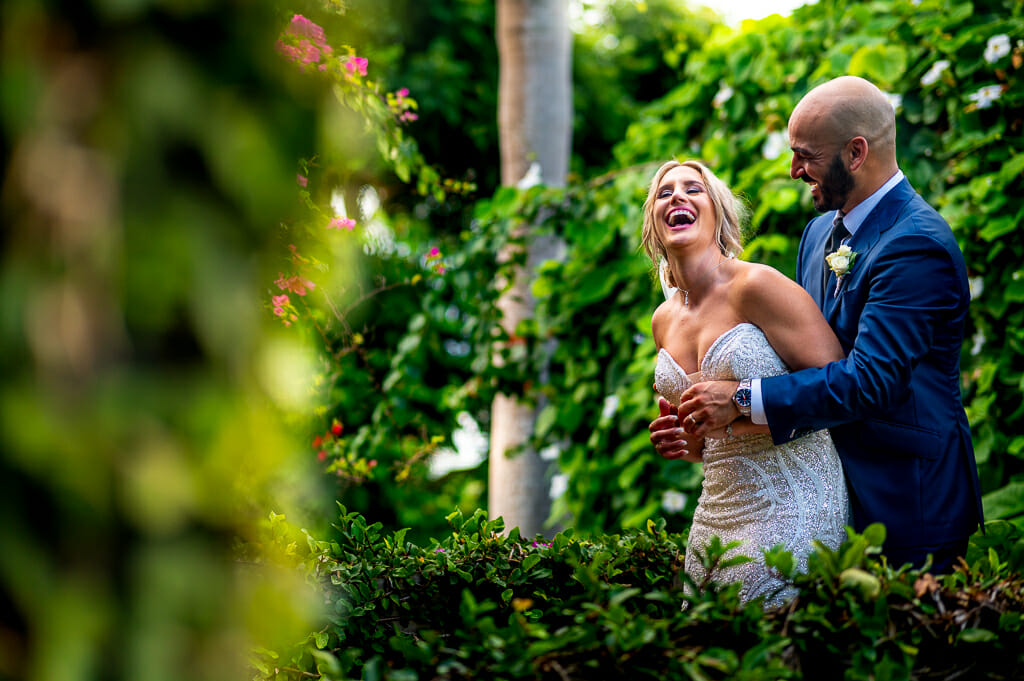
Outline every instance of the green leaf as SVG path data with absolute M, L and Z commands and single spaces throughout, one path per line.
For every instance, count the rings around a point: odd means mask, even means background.
M 873 523 L 864 530 L 863 535 L 872 546 L 880 547 L 884 544 L 886 536 L 886 527 L 881 523 Z
M 982 501 L 985 518 L 1011 518 L 1024 513 L 1024 482 L 1011 482 L 1006 486 L 984 495 Z
M 1024 173 L 1024 153 L 1019 153 L 1003 164 L 999 172 L 999 177 L 1000 183 L 1004 186 L 1020 178 Z
M 984 228 L 979 232 L 979 236 L 986 241 L 991 242 L 1017 229 L 1019 225 L 1013 215 L 1005 215 L 989 220 Z
M 849 74 L 863 77 L 870 80 L 883 89 L 893 87 L 902 78 L 907 66 L 907 51 L 901 44 L 877 44 L 862 47 L 856 51 L 850 59 Z
M 958 640 L 970 643 L 979 643 L 997 640 L 999 636 L 994 632 L 986 629 L 968 628 L 962 631 Z

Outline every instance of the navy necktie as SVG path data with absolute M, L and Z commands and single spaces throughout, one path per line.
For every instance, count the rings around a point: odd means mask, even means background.
M 832 231 L 826 243 L 825 250 L 823 256 L 824 269 L 822 280 L 822 297 L 824 299 L 828 289 L 829 276 L 831 272 L 828 262 L 824 260 L 824 257 L 836 251 L 843 241 L 851 235 L 845 227 L 841 213 L 837 213 L 837 216 L 834 222 Z

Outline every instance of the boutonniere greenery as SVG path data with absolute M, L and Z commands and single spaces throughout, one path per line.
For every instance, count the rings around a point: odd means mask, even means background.
M 834 296 L 838 295 L 839 290 L 844 276 L 849 273 L 853 266 L 853 264 L 858 253 L 853 251 L 848 245 L 843 244 L 835 251 L 825 256 L 826 261 L 831 271 L 837 275 L 837 283 Z

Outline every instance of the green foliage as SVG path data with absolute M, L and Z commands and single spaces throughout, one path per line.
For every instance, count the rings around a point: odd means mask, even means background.
M 481 228 L 535 215 L 534 228 L 561 236 L 568 246 L 563 260 L 542 264 L 533 291 L 538 300 L 536 320 L 522 331 L 534 334 L 529 348 L 548 338 L 557 343 L 553 355 L 525 353 L 521 381 L 542 372 L 550 379 L 534 391 L 546 399 L 536 446 L 558 446 L 560 469 L 569 476 L 568 492 L 553 505 L 552 519 L 568 516 L 578 530 L 600 532 L 641 525 L 660 510 L 665 492 L 687 492 L 687 507 L 669 519 L 678 530 L 685 526 L 699 490 L 700 476 L 689 463 L 658 461 L 649 446 L 646 427 L 657 411 L 651 387 L 654 355 L 649 330 L 649 318 L 661 295 L 638 248 L 645 186 L 658 164 L 670 158 L 701 158 L 747 200 L 753 211 L 743 258 L 761 261 L 792 275 L 799 234 L 813 213 L 808 191 L 789 177 L 789 157 L 784 136 L 789 112 L 807 89 L 846 72 L 871 78 L 892 95 L 897 114 L 899 163 L 913 184 L 949 221 L 964 252 L 975 293 L 962 363 L 964 397 L 972 427 L 989 518 L 1024 518 L 1024 500 L 1013 492 L 1024 478 L 1022 426 L 1020 329 L 1024 284 L 1017 282 L 1021 257 L 1010 236 L 1024 216 L 1024 109 L 1021 98 L 1024 22 L 1020 3 L 990 0 L 967 3 L 939 0 L 845 3 L 824 0 L 784 18 L 776 16 L 744 24 L 738 32 L 716 31 L 686 62 L 677 87 L 641 111 L 613 152 L 617 171 L 556 191 L 492 203 Z M 942 59 L 952 64 L 933 79 L 930 73 Z M 989 101 L 977 95 L 987 86 L 996 86 Z
M 274 403 L 272 361 L 275 345 L 254 293 L 261 289 L 258 261 L 271 242 L 273 227 L 294 205 L 295 160 L 308 149 L 319 102 L 308 90 L 294 89 L 273 47 L 279 20 L 268 3 L 231 3 L 10 1 L 2 5 L 0 75 L 0 148 L 3 152 L 0 360 L 0 635 L 0 677 L 7 679 L 224 679 L 245 675 L 247 650 L 254 640 L 272 646 L 308 632 L 317 605 L 293 572 L 252 574 L 233 562 L 233 540 L 255 535 L 255 519 L 310 492 L 312 468 L 295 455 L 296 445 Z
M 1018 646 L 1024 600 L 1020 532 L 1007 523 L 994 523 L 985 545 L 972 544 L 967 564 L 941 579 L 921 570 L 895 569 L 876 557 L 885 532 L 878 526 L 853 535 L 836 552 L 820 545 L 811 557 L 807 574 L 793 574 L 791 554 L 774 549 L 767 562 L 791 577 L 800 594 L 786 606 L 766 611 L 756 602 L 740 606 L 737 585 L 708 584 L 698 591 L 682 570 L 686 538 L 667 531 L 663 519 L 620 534 L 580 539 L 570 530 L 548 539 L 520 537 L 517 529 L 504 535 L 502 520 L 488 521 L 484 512 L 449 514 L 451 533 L 423 548 L 406 540 L 406 530 L 391 533 L 342 507 L 337 542 L 309 542 L 304 560 L 329 604 L 323 626 L 296 648 L 262 654 L 259 679 L 297 679 L 311 674 L 330 679 L 362 678 L 653 679 L 676 678 L 740 679 L 893 678 L 1010 678 L 1021 671 L 1024 657 Z M 725 547 L 709 549 L 708 564 L 719 565 Z

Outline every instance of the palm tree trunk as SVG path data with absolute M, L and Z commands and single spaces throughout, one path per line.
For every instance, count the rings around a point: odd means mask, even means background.
M 572 113 L 571 36 L 568 25 L 568 0 L 497 0 L 497 39 L 500 61 L 498 116 L 500 140 L 502 185 L 518 185 L 539 169 L 540 182 L 550 186 L 564 186 L 571 148 Z M 535 408 L 522 402 L 517 395 L 497 395 L 492 407 L 489 471 L 489 512 L 492 518 L 503 516 L 507 528 L 519 527 L 522 535 L 531 536 L 541 532 L 550 510 L 546 462 L 528 445 L 535 424 Z M 523 225 L 528 251 L 527 266 L 516 271 L 513 287 L 497 302 L 503 313 L 503 327 L 514 344 L 516 326 L 533 315 L 534 303 L 529 291 L 535 263 L 557 256 L 561 244 L 550 239 L 530 238 L 531 225 Z M 499 259 L 508 259 L 515 254 L 507 250 L 499 254 Z

